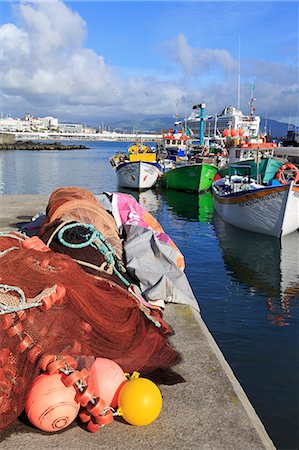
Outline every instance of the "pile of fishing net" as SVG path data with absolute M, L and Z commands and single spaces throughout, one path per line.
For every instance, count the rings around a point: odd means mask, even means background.
M 167 336 L 172 333 L 170 326 L 164 321 L 160 310 L 148 304 L 130 289 L 131 282 L 122 266 L 122 251 L 121 242 L 113 219 L 89 192 L 74 188 L 73 192 L 67 188 L 65 192 L 59 190 L 50 198 L 45 221 L 39 234 L 46 242 L 51 236 L 53 251 L 38 236 L 28 237 L 22 233 L 0 233 L 0 430 L 8 428 L 23 410 L 26 395 L 34 378 L 40 373 L 47 355 L 55 359 L 72 357 L 84 367 L 84 361 L 91 357 L 100 357 L 114 360 L 126 372 L 140 371 L 146 373 L 158 368 L 169 367 L 179 362 L 179 355 L 168 343 Z M 67 248 L 57 238 L 57 228 L 62 224 L 65 228 L 62 233 L 62 242 L 67 242 Z M 94 269 L 95 276 L 87 269 L 100 266 L 101 270 Z M 81 265 L 76 260 L 84 261 Z

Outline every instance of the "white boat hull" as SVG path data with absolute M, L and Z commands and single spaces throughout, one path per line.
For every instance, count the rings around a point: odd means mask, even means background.
M 161 173 L 160 169 L 154 164 L 142 161 L 135 162 L 127 162 L 120 164 L 116 167 L 116 172 L 117 176 L 118 186 L 126 188 L 137 189 L 142 190 L 151 188 L 155 185 Z
M 286 185 L 261 187 L 256 189 L 227 194 L 222 194 L 219 189 L 219 183 L 222 180 L 218 180 L 212 185 L 214 206 L 219 215 L 228 223 L 242 229 L 272 236 L 279 237 L 290 234 L 299 228 L 299 185 L 290 184 Z

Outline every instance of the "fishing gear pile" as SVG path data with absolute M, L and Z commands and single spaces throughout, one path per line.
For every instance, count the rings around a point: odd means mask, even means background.
M 113 218 L 90 193 L 79 188 L 64 188 L 53 193 L 47 209 L 45 221 L 38 236 L 29 237 L 21 232 L 0 233 L 0 430 L 10 427 L 23 410 L 27 393 L 33 381 L 47 365 L 59 360 L 80 362 L 81 367 L 89 367 L 87 360 L 99 357 L 112 359 L 126 372 L 138 371 L 147 373 L 157 368 L 169 367 L 179 362 L 179 355 L 168 342 L 167 338 L 173 331 L 164 320 L 160 309 L 149 304 L 138 294 L 138 289 L 132 289 L 131 279 L 126 272 L 122 262 L 122 243 Z M 49 245 L 42 241 L 40 237 L 44 239 Z

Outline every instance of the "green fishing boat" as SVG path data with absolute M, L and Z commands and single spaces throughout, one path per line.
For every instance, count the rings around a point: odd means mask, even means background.
M 274 178 L 278 170 L 286 161 L 286 159 L 269 157 L 264 159 L 261 159 L 259 163 L 253 160 L 246 160 L 233 163 L 234 172 L 233 173 L 237 175 L 248 175 L 248 167 L 251 166 L 250 172 L 250 176 L 255 179 L 259 178 L 262 183 L 267 183 Z M 230 166 L 229 165 L 219 170 L 219 176 L 223 177 L 232 173 Z
M 178 165 L 173 169 L 164 172 L 161 178 L 162 185 L 167 188 L 186 191 L 199 192 L 203 192 L 210 189 L 212 183 L 217 172 L 217 167 L 212 164 L 199 163 L 199 164 L 193 163 L 195 164 Z

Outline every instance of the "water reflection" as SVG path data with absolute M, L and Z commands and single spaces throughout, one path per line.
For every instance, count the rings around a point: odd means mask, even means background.
M 132 195 L 140 205 L 150 213 L 154 215 L 158 210 L 159 208 L 159 200 L 157 192 L 155 190 L 149 189 L 145 191 L 140 192 L 135 190 L 131 190 L 119 187 L 118 191 L 121 192 Z
M 171 209 L 180 217 L 186 219 L 191 219 L 200 222 L 205 222 L 210 223 L 213 219 L 213 201 L 211 192 L 207 192 L 202 194 L 196 194 L 170 189 L 160 191 L 161 196 L 163 197 Z
M 265 296 L 266 316 L 274 326 L 284 326 L 289 325 L 292 315 L 297 313 L 296 309 L 299 305 L 299 233 L 295 232 L 280 239 L 269 236 L 245 231 L 234 227 L 223 221 L 219 215 L 215 213 L 214 220 L 214 226 L 216 234 L 223 252 L 223 258 L 228 272 L 234 279 Z

